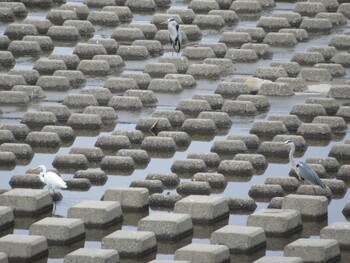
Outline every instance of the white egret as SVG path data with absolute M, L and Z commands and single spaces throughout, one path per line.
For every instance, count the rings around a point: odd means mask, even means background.
M 170 18 L 166 21 L 168 22 L 163 22 L 168 24 L 168 28 L 170 40 L 170 42 L 172 45 L 175 51 L 175 52 L 179 53 L 181 48 L 182 41 L 182 37 L 179 25 L 175 20 L 174 18 Z
M 286 143 L 285 144 L 290 146 L 289 158 L 293 169 L 296 173 L 300 179 L 304 180 L 312 184 L 313 185 L 317 185 L 321 187 L 322 188 L 326 188 L 326 186 L 322 180 L 321 180 L 317 174 L 309 165 L 304 162 L 296 162 L 293 157 L 295 150 L 295 145 L 293 141 L 289 140 L 288 140 L 284 142 Z
M 49 189 L 52 189 L 53 193 L 55 193 L 54 189 L 57 188 L 67 188 L 67 186 L 65 182 L 63 180 L 60 175 L 54 172 L 48 171 L 44 165 L 39 165 L 39 166 L 31 170 L 35 173 L 39 173 L 39 177 L 42 182 L 46 185 L 47 185 Z

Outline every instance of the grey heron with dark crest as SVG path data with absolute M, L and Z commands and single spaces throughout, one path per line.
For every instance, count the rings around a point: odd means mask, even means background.
M 314 185 L 320 186 L 322 188 L 326 188 L 326 186 L 322 180 L 319 177 L 315 171 L 309 165 L 304 162 L 297 162 L 295 161 L 293 156 L 295 152 L 295 145 L 293 141 L 289 140 L 285 141 L 285 144 L 290 146 L 289 157 L 293 170 L 295 171 L 299 178 L 308 182 Z
M 182 37 L 179 24 L 176 22 L 174 18 L 170 18 L 165 22 L 163 22 L 168 24 L 168 28 L 170 40 L 170 43 L 173 47 L 175 51 L 175 52 L 179 53 L 181 48 L 182 41 Z

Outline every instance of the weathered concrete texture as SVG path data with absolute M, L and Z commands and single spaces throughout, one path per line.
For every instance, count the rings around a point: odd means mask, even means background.
M 240 14 L 259 13 L 262 9 L 262 8 L 259 2 L 255 0 L 253 1 L 234 1 L 230 7 L 230 10 L 233 10 L 239 14 Z
M 96 114 L 75 113 L 72 113 L 69 118 L 67 122 L 67 126 L 68 125 L 74 129 L 99 129 L 102 125 L 102 121 L 100 116 Z
M 216 58 L 216 56 L 213 50 L 209 47 L 186 47 L 183 51 L 183 56 L 184 56 L 191 60 L 191 59 L 196 60 L 203 60 L 207 58 Z
M 166 187 L 171 188 L 175 187 L 179 184 L 180 180 L 178 176 L 174 173 L 150 173 L 146 176 L 146 180 L 160 180 L 163 184 Z
M 296 77 L 299 73 L 301 69 L 300 65 L 296 62 L 272 62 L 270 65 L 270 67 L 280 67 L 284 68 L 284 69 L 289 77 Z M 278 82 L 278 79 L 284 79 L 287 77 L 281 77 L 275 80 Z
M 322 105 L 325 109 L 328 115 L 332 115 L 336 114 L 336 113 L 340 107 L 337 102 L 334 98 L 327 98 L 313 97 L 309 97 L 305 102 L 305 103 L 314 104 L 318 104 Z
M 8 51 L 9 51 L 13 54 L 19 56 L 26 56 L 24 55 L 33 56 L 37 56 L 43 53 L 38 42 L 34 41 L 14 40 L 8 45 Z
M 105 263 L 110 263 L 119 262 L 119 255 L 118 251 L 110 249 L 88 248 L 80 248 L 76 250 L 75 250 L 64 257 L 64 263 L 84 263 L 88 262 L 90 263 L 94 262 Z
M 336 239 L 339 244 L 340 248 L 347 248 L 350 246 L 349 233 L 348 234 L 349 228 L 349 223 L 347 222 L 335 222 L 321 229 L 320 235 L 321 239 Z
M 235 160 L 224 160 L 220 162 L 220 163 L 217 170 L 218 172 L 223 174 L 226 176 L 234 176 L 249 177 L 253 175 L 254 171 L 254 169 L 251 163 L 252 162 L 247 161 Z
M 135 129 L 139 130 L 143 132 L 148 132 L 152 133 L 157 134 L 161 131 L 168 131 L 172 130 L 172 128 L 171 124 L 167 118 L 155 117 L 142 117 L 144 118 L 140 118 L 135 128 Z
M 10 130 L 0 130 L 0 144 L 5 143 L 12 143 L 16 142 L 16 140 L 13 134 Z
M 4 35 L 8 36 L 11 40 L 21 40 L 24 36 L 29 35 L 38 35 L 38 32 L 35 26 L 30 24 L 24 24 L 16 23 L 12 23 L 7 26 L 5 30 Z
M 282 201 L 284 197 L 275 197 L 271 199 L 267 207 L 267 208 L 272 209 L 270 208 L 275 209 L 281 209 L 282 207 Z
M 63 76 L 40 76 L 37 82 L 36 81 L 36 85 L 41 87 L 44 91 L 66 91 L 70 89 L 71 88 L 70 81 L 67 77 Z
M 299 13 L 286 11 L 274 11 L 271 16 L 274 17 L 282 17 L 286 18 L 289 24 L 293 27 L 299 27 L 300 23 L 301 23 L 303 18 L 302 17 Z
M 277 31 L 280 29 L 286 28 L 290 28 L 291 26 L 286 18 L 282 17 L 263 17 L 265 16 L 261 17 L 260 18 L 257 23 L 257 26 L 262 28 L 266 31 Z
M 257 121 L 255 122 L 254 122 L 252 127 L 250 131 L 250 133 L 258 135 L 273 136 L 279 134 L 285 134 L 289 132 L 283 123 L 284 122 L 278 121 Z
M 267 98 L 263 95 L 240 95 L 237 97 L 237 101 L 250 101 L 254 103 L 254 105 L 258 111 L 266 111 L 269 109 L 270 105 L 270 104 Z
M 312 164 L 310 163 L 320 164 L 324 167 L 327 173 L 335 173 L 339 171 L 340 165 L 337 159 L 333 157 L 310 157 L 306 159 L 306 163 Z
M 22 160 L 31 160 L 34 154 L 33 150 L 32 150 L 31 146 L 25 143 L 4 143 L 0 145 L 0 151 L 3 152 L 13 152 L 17 159 Z
M 200 181 L 183 181 L 185 182 L 180 182 L 176 189 L 177 193 L 178 193 L 181 195 L 210 195 L 212 191 L 212 190 L 208 182 Z
M 186 74 L 192 75 L 195 79 L 217 79 L 219 78 L 221 74 L 220 69 L 217 65 L 209 64 L 191 64 L 186 72 Z
M 221 81 L 215 90 L 215 94 L 221 95 L 223 97 L 227 99 L 233 99 L 242 94 L 250 94 L 249 88 L 243 83 L 229 82 L 227 82 L 223 81 L 222 83 Z
M 29 103 L 30 101 L 30 99 L 27 93 L 22 91 L 0 91 L 0 103 L 3 104 L 15 104 L 20 105 L 20 104 L 24 105 Z
M 294 92 L 293 87 L 285 83 L 278 83 L 274 82 L 276 83 L 264 83 L 262 84 L 258 93 L 258 94 L 268 96 L 293 96 L 294 94 Z
M 276 236 L 280 236 L 287 235 L 293 232 L 300 230 L 302 225 L 301 219 L 301 215 L 299 211 L 291 209 L 263 209 L 259 211 L 252 214 L 248 216 L 247 221 L 247 226 L 262 227 L 267 235 Z
M 177 148 L 177 146 L 175 142 L 172 138 L 168 137 L 145 137 L 141 144 L 141 149 L 148 151 L 155 151 L 160 152 L 158 151 L 165 152 L 175 152 Z
M 24 260 L 24 261 L 36 259 L 48 254 L 48 247 L 46 238 L 42 236 L 34 235 L 27 235 L 11 234 L 6 235 L 0 238 L 0 251 L 1 251 L 7 254 L 9 260 Z
M 347 85 L 336 85 L 331 87 L 328 93 L 328 96 L 333 98 L 336 99 L 346 99 L 350 97 L 349 90 L 349 86 Z
M 330 73 L 332 77 L 339 77 L 345 75 L 345 70 L 341 64 L 334 64 L 322 63 L 318 63 L 314 65 L 316 69 L 317 68 L 322 68 L 327 69 Z
M 25 124 L 6 123 L 5 123 L 1 123 L 3 124 L 0 124 L 0 130 L 7 130 L 11 131 L 15 139 L 25 139 L 28 134 L 30 131 L 27 125 Z
M 81 179 L 84 178 L 89 180 L 93 185 L 97 185 L 104 184 L 108 179 L 108 178 L 105 172 L 97 170 L 79 170 L 74 174 L 73 178 L 77 179 Z
M 36 132 L 34 131 L 29 133 L 25 140 L 25 143 L 27 143 L 32 146 L 51 147 L 57 147 L 61 145 L 63 143 L 62 142 L 58 134 L 54 132 Z
M 49 59 L 56 59 L 63 60 L 65 63 L 69 71 L 70 70 L 76 70 L 77 67 L 80 61 L 79 57 L 77 55 L 73 54 L 53 54 L 49 56 Z
M 230 262 L 230 253 L 228 247 L 224 245 L 202 244 L 190 244 L 181 248 L 180 248 L 175 251 L 174 260 L 188 260 L 193 263 L 213 263 Z
M 195 173 L 193 176 L 193 180 L 197 182 L 203 181 L 208 183 L 209 184 L 211 188 L 218 189 L 223 189 L 226 187 L 227 183 L 225 178 L 224 175 L 217 173 L 212 173 L 208 172 L 204 173 L 200 172 L 199 173 Z
M 190 215 L 186 214 L 172 213 L 174 214 L 165 213 L 161 213 L 157 212 L 159 213 L 154 213 L 148 216 L 141 219 L 138 224 L 138 231 L 151 231 L 156 234 L 157 240 L 164 239 L 169 240 L 173 240 L 189 234 L 193 231 L 192 226 L 192 221 Z
M 92 227 L 101 227 L 106 226 L 113 223 L 122 218 L 122 211 L 120 203 L 115 201 L 89 201 L 83 201 L 73 206 L 68 209 L 67 218 L 79 218 L 84 221 L 85 226 Z
M 239 49 L 231 48 L 229 49 L 228 49 L 224 57 L 225 59 L 229 59 L 234 63 L 252 63 L 257 61 L 258 60 L 258 56 L 255 50 L 249 49 Z
M 83 169 L 87 169 L 89 164 L 88 160 L 85 155 L 81 154 L 57 154 L 54 159 L 52 163 L 55 168 L 64 168 Z
M 161 193 L 163 192 L 165 188 L 163 184 L 160 180 L 135 180 L 130 183 L 130 187 L 135 187 L 144 188 L 148 189 L 151 194 L 154 193 Z
M 168 79 L 172 80 L 173 79 L 179 81 L 182 87 L 182 88 L 186 89 L 195 87 L 197 85 L 196 81 L 193 76 L 186 74 L 166 74 L 164 77 L 164 79 Z
M 102 240 L 102 249 L 112 249 L 117 250 L 121 257 L 141 257 L 146 254 L 156 249 L 157 245 L 156 237 L 153 232 L 145 231 L 128 231 L 118 230 L 106 236 Z
M 63 126 L 47 125 L 43 127 L 41 131 L 44 132 L 52 132 L 58 134 L 59 137 L 62 142 L 68 142 L 74 140 L 75 138 L 74 130 L 70 127 L 66 126 Z
M 100 164 L 100 166 L 102 170 L 113 171 L 113 170 L 121 172 L 121 171 L 126 172 L 132 172 L 136 167 L 136 165 L 132 157 L 128 156 L 105 156 L 102 160 Z
M 337 49 L 335 47 L 331 46 L 312 46 L 314 47 L 309 47 L 307 50 L 307 52 L 320 52 L 323 56 L 325 60 L 326 61 L 330 61 L 330 60 L 333 56 L 337 54 Z
M 189 135 L 185 132 L 178 131 L 162 131 L 156 135 L 159 137 L 168 137 L 172 138 L 175 142 L 178 148 L 187 148 L 191 143 L 191 139 Z
M 21 75 L 15 75 L 1 74 L 0 77 L 0 89 L 3 90 L 11 90 L 14 86 L 19 85 L 26 85 L 26 82 L 23 76 Z
M 259 147 L 260 141 L 257 135 L 253 134 L 229 134 L 227 138 L 227 140 L 241 140 L 245 143 L 247 148 L 250 149 L 255 149 Z
M 228 216 L 228 206 L 227 201 L 225 198 L 217 196 L 210 196 L 190 195 L 175 203 L 174 213 L 187 213 L 191 216 L 193 221 L 212 222 L 224 217 Z
M 187 71 L 190 64 L 189 63 L 189 59 L 188 61 L 187 57 L 182 56 L 180 57 L 160 57 L 158 61 L 162 63 L 171 63 L 175 64 L 175 65 L 177 69 L 178 73 L 185 74 Z
M 130 187 L 126 188 L 118 187 L 113 187 L 115 188 L 110 188 L 105 191 L 104 197 L 104 201 L 118 201 L 121 205 L 123 210 L 135 210 L 142 209 L 148 207 L 149 197 L 149 192 L 147 189 L 143 188 L 134 188 Z
M 81 60 L 78 65 L 76 70 L 80 70 L 84 75 L 98 76 L 102 75 L 103 76 L 107 75 L 110 71 L 111 68 L 109 63 L 107 61 L 103 60 Z
M 330 116 L 316 116 L 312 122 L 312 123 L 319 124 L 327 124 L 331 129 L 334 133 L 345 131 L 347 129 L 347 125 L 344 119 L 340 117 Z
M 281 121 L 285 126 L 289 132 L 295 132 L 301 124 L 301 122 L 298 116 L 289 114 L 290 115 L 271 115 L 266 119 L 269 121 Z M 276 136 L 280 136 L 279 135 L 276 135 Z M 280 135 L 281 136 L 283 136 L 284 135 Z
M 44 236 L 47 240 L 49 244 L 67 244 L 81 238 L 85 237 L 85 230 L 84 223 L 81 219 L 65 218 L 47 217 L 43 219 L 36 222 L 30 226 L 29 231 L 29 235 L 39 235 Z
M 215 1 L 206 1 L 194 0 L 189 4 L 189 8 L 194 10 L 195 13 L 207 13 L 211 10 L 215 10 L 219 9 L 219 6 L 217 2 Z
M 22 123 L 24 123 L 28 125 L 36 126 L 53 125 L 57 124 L 57 119 L 55 115 L 51 112 L 26 112 L 22 118 Z
M 12 69 L 7 73 L 10 75 L 19 75 L 23 77 L 25 81 L 19 80 L 25 84 L 18 84 L 21 85 L 35 85 L 40 75 L 39 74 L 37 70 L 29 70 L 21 69 L 23 70 L 17 69 Z
M 27 10 L 25 5 L 22 3 L 6 2 L 2 2 L 4 3 L 1 3 L 0 7 L 7 8 L 11 9 L 16 17 L 26 17 L 27 13 L 28 15 L 28 10 Z
M 303 218 L 321 218 L 327 215 L 328 211 L 328 201 L 326 197 L 322 196 L 297 195 L 291 194 L 290 194 L 283 199 L 282 204 L 282 209 L 293 209 L 298 210 L 301 214 Z
M 42 99 L 46 97 L 46 96 L 41 87 L 40 86 L 22 85 L 17 85 L 13 87 L 12 90 L 13 91 L 25 92 L 29 98 L 34 99 Z
M 265 200 L 267 199 L 268 200 L 274 197 L 280 197 L 285 195 L 285 193 L 283 189 L 280 185 L 270 185 L 262 184 L 258 184 L 256 185 L 252 185 L 248 193 L 249 196 L 258 200 L 260 199 Z
M 115 55 L 119 47 L 119 45 L 115 39 L 107 38 L 90 38 L 87 43 L 90 44 L 100 44 L 104 47 L 107 52 L 107 54 Z
M 0 206 L 0 219 L 1 217 L 0 224 L 0 229 L 5 229 L 13 225 L 14 223 L 14 215 L 13 210 L 11 207 L 7 206 Z
M 173 210 L 176 202 L 180 200 L 181 200 L 181 196 L 177 194 L 172 194 L 166 193 L 168 194 L 153 193 L 155 194 L 150 195 L 149 202 L 149 204 L 152 209 L 159 210 L 164 210 L 168 211 L 169 209 L 172 210 Z
M 205 163 L 208 168 L 216 168 L 220 164 L 221 160 L 218 154 L 216 153 L 207 153 L 199 152 L 197 153 L 189 153 L 187 156 L 188 159 L 202 159 Z
M 199 45 L 197 46 L 202 47 L 210 47 L 214 52 L 217 58 L 223 58 L 225 55 L 228 49 L 226 44 L 224 43 L 219 43 L 205 42 L 201 42 L 197 44 Z M 222 9 L 221 11 L 223 11 Z
M 185 119 L 185 116 L 183 112 L 178 110 L 156 110 L 153 114 L 152 116 L 155 117 L 163 117 L 168 119 L 173 127 L 180 126 L 182 125 Z
M 237 197 L 233 197 L 231 198 L 227 198 L 228 203 L 229 207 L 230 214 L 249 214 L 255 211 L 255 210 L 257 206 L 255 202 L 252 198 L 248 197 L 241 198 Z
M 313 239 L 300 238 L 284 247 L 284 256 L 291 257 L 297 256 L 302 258 L 304 262 L 328 262 L 340 260 L 340 252 L 339 245 L 337 241 L 333 239 L 318 239 L 313 240 Z
M 206 172 L 209 170 L 208 169 L 204 161 L 200 159 L 186 159 L 180 160 L 182 159 L 178 159 L 174 161 L 171 167 L 171 171 L 174 173 L 189 173 L 193 174 L 199 172 Z
M 259 259 L 253 262 L 256 263 L 302 263 L 303 261 L 301 257 L 292 257 L 274 256 L 264 256 Z
M 106 123 L 110 123 L 115 121 L 118 117 L 115 111 L 112 107 L 98 106 L 86 106 L 83 113 L 86 114 L 95 114 L 100 116 L 102 121 Z
M 316 123 L 302 123 L 299 127 L 297 131 L 297 134 L 302 136 L 306 138 L 310 138 L 315 137 L 313 138 L 331 139 L 332 133 L 332 129 L 330 128 L 328 124 L 326 124 L 320 123 L 322 124 Z
M 10 68 L 14 66 L 16 62 L 15 58 L 11 52 L 9 51 L 1 51 L 0 54 L 0 65 L 4 67 L 10 67 Z
M 341 64 L 342 65 L 347 68 L 350 66 L 349 59 L 350 58 L 349 54 L 340 52 L 339 52 L 333 56 L 330 61 L 330 62 L 335 63 Z
M 292 192 L 297 190 L 299 186 L 299 183 L 297 179 L 293 177 L 287 177 L 279 176 L 281 177 L 275 176 L 274 177 L 270 177 L 266 178 L 265 182 L 263 183 L 267 184 L 276 185 L 280 185 L 283 189 L 284 191 L 288 192 Z
M 204 100 L 194 99 L 186 99 L 179 101 L 178 105 L 176 109 L 181 111 L 185 114 L 198 115 L 200 112 L 205 111 L 211 111 L 211 107 L 208 101 Z M 186 122 L 185 120 L 184 124 Z
M 337 145 L 333 145 L 328 155 L 328 156 L 333 157 L 334 157 L 339 161 L 344 161 L 348 160 L 348 159 L 350 155 L 350 144 L 335 144 Z M 1 145 L 0 147 L 1 149 Z
M 230 252 L 250 253 L 266 245 L 266 238 L 265 233 L 263 228 L 259 227 L 249 227 L 233 225 L 227 225 L 213 232 L 210 239 L 211 244 L 218 244 L 225 245 L 229 248 Z
M 291 112 L 289 113 L 297 116 L 300 118 L 308 118 L 313 119 L 314 117 L 321 116 L 327 116 L 327 113 L 324 107 L 320 104 L 295 104 L 292 108 Z
M 51 208 L 52 206 L 52 199 L 50 193 L 47 191 L 41 190 L 27 189 L 21 188 L 17 188 L 8 191 L 0 196 L 0 205 L 5 206 L 10 206 L 13 210 L 15 215 L 22 215 L 20 214 L 33 215 L 38 214 L 42 212 Z
M 205 135 L 207 136 L 216 134 L 218 131 L 217 127 L 212 119 L 201 119 L 187 118 L 183 123 L 181 127 L 181 130 L 188 133 L 190 135 Z
M 223 140 L 221 141 L 215 141 L 212 146 L 210 150 L 212 152 L 216 153 L 220 155 L 233 155 L 231 156 L 241 153 L 246 153 L 249 151 L 248 150 L 244 142 L 240 140 Z

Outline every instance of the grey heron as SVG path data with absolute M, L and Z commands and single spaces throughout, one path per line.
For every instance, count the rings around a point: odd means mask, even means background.
M 289 157 L 293 170 L 295 171 L 299 178 L 308 182 L 314 185 L 320 186 L 322 188 L 326 188 L 326 186 L 322 180 L 319 177 L 315 171 L 309 165 L 304 162 L 297 162 L 295 161 L 293 156 L 295 152 L 295 145 L 293 141 L 289 140 L 285 141 L 285 144 L 290 146 Z
M 182 41 L 182 37 L 179 25 L 175 20 L 174 18 L 170 18 L 166 21 L 168 22 L 163 22 L 168 24 L 168 28 L 170 40 L 170 45 L 171 43 L 173 47 L 175 51 L 175 52 L 179 53 L 181 48 Z
M 49 189 L 52 189 L 53 193 L 55 193 L 54 188 L 67 188 L 67 186 L 59 174 L 49 171 L 47 171 L 46 167 L 43 165 L 39 165 L 39 166 L 31 170 L 35 173 L 38 173 L 39 171 L 39 177 L 41 181 L 42 182 L 46 185 L 47 185 Z

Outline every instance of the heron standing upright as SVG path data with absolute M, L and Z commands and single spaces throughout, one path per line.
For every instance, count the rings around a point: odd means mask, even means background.
M 60 175 L 56 173 L 49 171 L 47 171 L 46 167 L 43 165 L 39 165 L 39 166 L 33 169 L 32 171 L 36 173 L 39 172 L 39 177 L 42 183 L 43 182 L 46 186 L 47 184 L 48 188 L 52 190 L 55 195 L 54 187 L 55 188 L 67 188 L 66 182 L 64 182 Z
M 293 141 L 289 140 L 285 141 L 285 144 L 290 146 L 289 158 L 293 169 L 296 173 L 300 179 L 304 180 L 314 185 L 320 186 L 322 188 L 326 188 L 326 186 L 322 180 L 321 180 L 317 174 L 309 165 L 304 162 L 297 162 L 295 161 L 293 156 L 295 152 L 295 145 Z
M 170 43 L 171 43 L 175 51 L 175 52 L 179 53 L 181 48 L 182 40 L 181 32 L 180 29 L 179 25 L 175 20 L 174 18 L 170 18 L 167 20 L 169 35 L 170 39 Z

